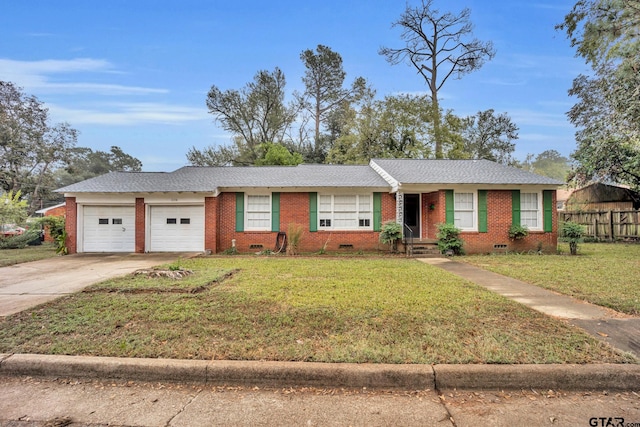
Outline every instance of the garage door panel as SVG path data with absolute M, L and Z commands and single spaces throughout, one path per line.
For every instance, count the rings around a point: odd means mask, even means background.
M 127 206 L 84 206 L 83 211 L 83 252 L 133 252 L 135 249 L 135 208 Z
M 150 209 L 150 239 L 149 250 L 152 252 L 181 251 L 204 251 L 204 206 L 200 205 L 196 206 L 152 206 Z

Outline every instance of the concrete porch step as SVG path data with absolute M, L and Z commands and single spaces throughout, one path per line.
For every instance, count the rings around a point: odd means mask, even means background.
M 442 255 L 437 245 L 437 240 L 433 239 L 422 239 L 424 240 L 414 241 L 412 247 L 410 242 L 405 242 L 405 252 L 411 251 L 411 256 L 416 257 L 438 257 L 442 256 Z

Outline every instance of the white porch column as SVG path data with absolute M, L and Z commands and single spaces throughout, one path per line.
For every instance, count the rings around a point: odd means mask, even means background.
M 404 224 L 404 193 L 400 192 L 396 192 L 396 222 L 402 225 Z

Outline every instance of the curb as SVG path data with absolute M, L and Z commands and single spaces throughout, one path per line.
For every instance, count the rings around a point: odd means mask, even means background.
M 266 386 L 278 388 L 299 387 L 393 389 L 418 390 L 432 389 L 441 390 L 456 389 L 479 390 L 515 390 L 528 389 L 576 391 L 599 390 L 640 391 L 640 365 L 619 365 L 609 364 L 587 365 L 415 365 L 294 362 L 177 360 L 23 354 L 0 354 L 0 376 L 23 376 L 61 378 L 74 378 L 152 382 L 166 382 L 208 385 L 227 385 Z

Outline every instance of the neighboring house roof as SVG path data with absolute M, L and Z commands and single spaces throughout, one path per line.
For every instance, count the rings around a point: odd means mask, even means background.
M 529 185 L 563 185 L 561 181 L 539 175 L 520 169 L 504 165 L 487 160 L 434 160 L 412 159 L 371 159 L 371 165 L 374 169 L 377 166 L 389 175 L 396 182 L 402 184 L 506 184 Z
M 197 192 L 214 193 L 228 189 L 251 188 L 359 188 L 398 190 L 398 185 L 425 184 L 446 185 L 459 184 L 536 185 L 559 186 L 562 182 L 512 167 L 485 160 L 431 160 L 375 159 L 368 165 L 330 165 L 318 164 L 291 166 L 238 167 L 184 167 L 172 172 L 113 172 L 64 187 L 55 191 L 63 193 L 144 193 L 167 192 Z
M 66 202 L 64 202 L 59 204 L 47 207 L 47 208 L 40 209 L 34 212 L 37 214 L 43 214 L 43 215 L 50 211 L 54 209 L 60 208 L 66 206 Z

